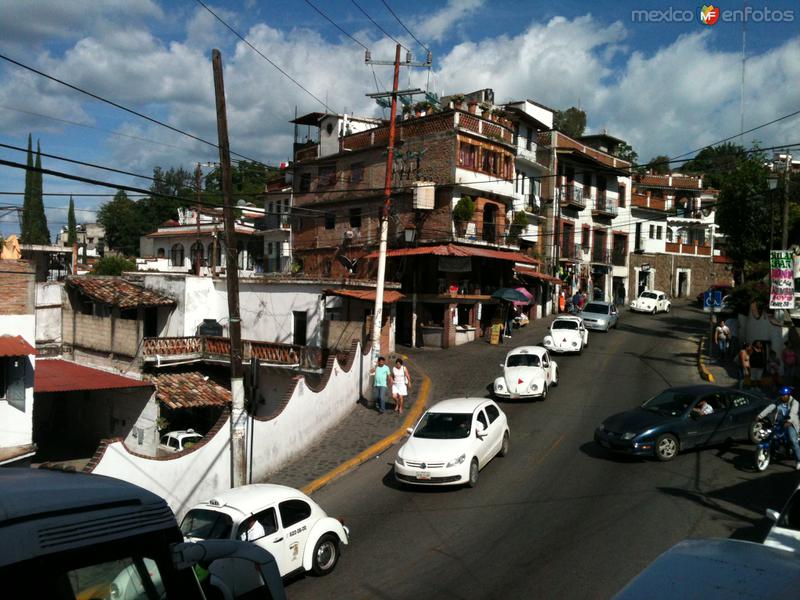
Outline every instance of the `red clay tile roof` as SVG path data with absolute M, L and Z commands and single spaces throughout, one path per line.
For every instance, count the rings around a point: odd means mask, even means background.
M 488 248 L 450 244 L 445 245 L 395 249 L 387 251 L 387 257 L 422 255 L 453 256 L 460 256 L 462 257 L 473 256 L 498 259 L 531 264 L 540 264 L 538 260 L 520 253 L 511 251 L 504 251 Z M 369 254 L 364 257 L 369 259 L 378 257 L 378 253 L 374 252 Z
M 157 399 L 168 407 L 172 409 L 207 406 L 228 406 L 231 401 L 231 392 L 198 372 L 190 372 L 186 373 L 164 373 L 151 377 L 157 388 Z
M 18 356 L 37 355 L 37 352 L 22 336 L 0 335 L 0 356 Z
M 145 387 L 152 387 L 152 382 L 140 380 L 81 365 L 70 361 L 59 359 L 41 359 L 36 362 L 35 368 L 34 391 L 38 393 L 132 388 Z
M 176 304 L 176 301 L 168 297 L 129 282 L 118 277 L 79 276 L 79 277 L 67 277 L 67 284 L 78 289 L 87 296 L 100 302 L 123 309 L 135 308 L 141 306 L 168 306 Z
M 376 297 L 376 289 L 366 290 L 340 289 L 329 289 L 324 291 L 328 294 L 357 299 L 367 301 L 374 302 Z M 395 303 L 404 297 L 400 292 L 385 289 L 383 299 L 385 304 Z

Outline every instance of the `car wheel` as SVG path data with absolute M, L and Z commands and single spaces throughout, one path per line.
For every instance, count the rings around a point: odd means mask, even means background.
M 546 382 L 543 387 L 542 393 L 540 397 L 540 400 L 544 401 L 547 397 L 548 389 Z
M 314 574 L 318 576 L 323 576 L 332 572 L 338 561 L 339 555 L 339 543 L 337 537 L 333 534 L 329 533 L 322 536 L 318 541 L 314 549 L 312 569 Z
M 501 458 L 507 456 L 510 444 L 509 433 L 507 430 L 504 434 L 500 450 L 499 450 L 498 454 Z
M 765 471 L 768 467 L 770 463 L 771 459 L 770 452 L 768 448 L 758 447 L 755 454 L 755 467 L 757 471 L 761 472 Z
M 655 445 L 655 455 L 658 460 L 666 462 L 672 460 L 677 455 L 679 447 L 677 438 L 671 434 L 664 434 L 659 436 Z
M 559 381 L 558 378 L 558 371 L 557 366 L 554 370 L 552 384 L 550 385 L 557 386 Z
M 657 312 L 657 308 L 658 307 L 654 306 L 650 314 L 653 315 L 655 315 Z
M 670 311 L 671 305 L 668 303 L 665 308 L 665 313 L 669 313 Z
M 467 487 L 474 488 L 477 484 L 479 476 L 479 467 L 477 458 L 473 458 L 471 464 L 470 462 L 469 477 L 467 483 Z

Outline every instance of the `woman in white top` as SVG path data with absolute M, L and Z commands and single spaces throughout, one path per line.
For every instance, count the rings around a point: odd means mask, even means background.
M 392 370 L 392 396 L 395 402 L 395 412 L 403 415 L 404 402 L 405 398 L 408 394 L 408 388 L 411 384 L 410 375 L 402 360 L 398 358 L 395 366 Z

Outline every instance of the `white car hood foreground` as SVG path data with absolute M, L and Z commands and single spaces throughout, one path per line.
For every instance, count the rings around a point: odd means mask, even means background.
M 545 346 L 551 345 L 556 348 L 563 349 L 570 349 L 579 347 L 581 340 L 580 331 L 563 329 L 559 329 L 557 330 L 551 330 L 545 337 Z M 576 346 L 571 345 L 576 342 Z
M 470 437 L 455 439 L 441 439 L 419 438 L 412 435 L 401 448 L 397 455 L 404 460 L 417 461 L 435 463 L 447 463 L 457 458 L 468 450 L 470 445 Z
M 513 394 L 528 394 L 540 392 L 545 379 L 545 375 L 542 367 L 515 367 L 505 368 L 503 378 L 507 392 Z M 537 383 L 537 390 L 530 390 L 530 383 Z
M 640 298 L 633 301 L 631 305 L 635 309 L 647 311 L 651 311 L 655 308 L 657 304 L 657 300 L 653 299 L 642 299 Z

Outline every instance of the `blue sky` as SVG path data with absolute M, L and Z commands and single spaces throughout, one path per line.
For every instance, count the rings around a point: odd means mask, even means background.
M 656 2 L 538 2 L 483 0 L 442 0 L 412 4 L 386 0 L 404 22 L 434 53 L 434 69 L 404 73 L 402 82 L 450 94 L 492 86 L 499 101 L 528 97 L 558 109 L 579 104 L 588 114 L 588 131 L 605 130 L 630 142 L 644 161 L 657 154 L 678 155 L 739 131 L 742 23 L 701 24 L 697 18 L 700 4 Z M 0 9 L 0 53 L 207 139 L 216 140 L 210 58 L 211 47 L 222 49 L 227 87 L 232 150 L 274 164 L 290 157 L 294 106 L 302 113 L 321 109 L 320 105 L 234 37 L 193 0 L 121 0 L 4 0 Z M 0 143 L 23 146 L 29 131 L 42 142 L 42 151 L 148 175 L 154 167 L 185 166 L 217 159 L 214 149 L 89 99 L 0 61 Z M 363 63 L 363 49 L 342 34 L 302 0 L 241 0 L 209 3 L 231 25 L 333 109 L 379 115 L 379 109 L 363 95 L 375 90 L 375 76 L 383 87 L 389 85 L 389 69 L 372 70 Z M 749 128 L 800 108 L 800 9 L 795 2 L 748 3 L 755 16 L 747 24 L 745 126 Z M 392 56 L 393 44 L 348 0 L 312 0 L 324 13 L 371 49 L 374 58 Z M 356 0 L 385 29 L 423 57 L 423 53 L 379 0 Z M 799 117 L 746 136 L 767 146 L 800 141 Z M 45 167 L 145 188 L 149 181 L 44 159 Z M 110 190 L 45 176 L 45 193 L 114 193 Z M 67 196 L 45 198 L 53 236 L 66 219 Z M 94 220 L 94 211 L 107 198 L 75 195 L 78 222 Z M 12 168 L 0 167 L 0 192 L 22 192 L 24 175 Z M 636 22 L 633 11 L 659 10 L 660 22 Z M 16 214 L 0 217 L 0 233 L 17 232 Z M 690 22 L 663 22 L 668 10 L 679 16 L 690 10 L 694 16 Z M 24 163 L 24 154 L 0 148 L 1 158 Z M 1 195 L 0 205 L 21 204 L 21 196 Z M 775 22 L 776 11 L 789 11 L 793 21 Z M 718 5 L 722 12 L 742 8 L 742 3 Z M 772 20 L 763 23 L 765 5 Z

